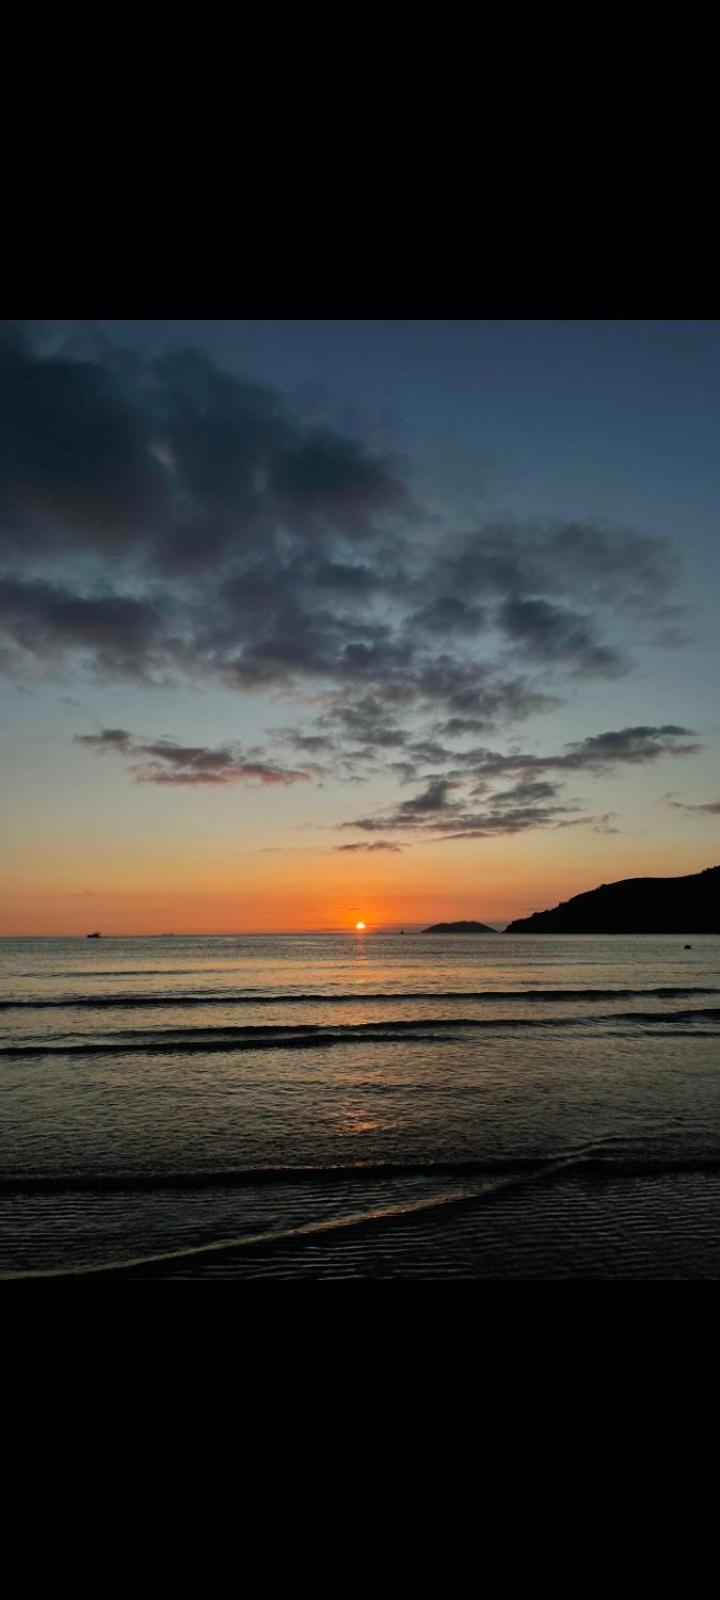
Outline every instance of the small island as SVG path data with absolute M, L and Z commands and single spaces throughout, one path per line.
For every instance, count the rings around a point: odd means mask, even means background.
M 477 921 L 466 920 L 447 923 L 440 923 L 423 929 L 422 933 L 463 934 L 491 934 L 498 931 Z

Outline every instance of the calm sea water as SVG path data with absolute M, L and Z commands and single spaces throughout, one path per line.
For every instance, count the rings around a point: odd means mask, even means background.
M 0 940 L 0 1274 L 86 1271 L 178 1277 L 720 1277 L 720 938 L 638 938 L 370 935 Z

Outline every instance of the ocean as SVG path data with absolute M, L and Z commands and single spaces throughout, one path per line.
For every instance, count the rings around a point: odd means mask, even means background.
M 629 937 L 393 934 L 0 939 L 0 1277 L 66 1276 L 243 1279 L 408 1279 L 717 1278 L 720 1274 L 720 937 Z

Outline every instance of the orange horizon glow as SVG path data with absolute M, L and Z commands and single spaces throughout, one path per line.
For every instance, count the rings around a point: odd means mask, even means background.
M 329 931 L 370 934 L 392 928 L 418 929 L 435 922 L 469 918 L 500 924 L 557 904 L 604 882 L 639 876 L 677 876 L 713 865 L 718 851 L 694 840 L 681 849 L 677 840 L 654 842 L 598 836 L 567 858 L 567 837 L 545 835 L 541 843 L 528 837 L 408 850 L 389 861 L 358 857 L 351 863 L 321 849 L 249 851 L 231 856 L 223 849 L 172 850 L 172 841 L 152 840 L 152 851 L 134 853 L 130 861 L 119 851 L 78 849 L 53 859 L 53 840 L 39 850 L 25 871 L 6 874 L 0 883 L 0 936 L 75 936 L 98 930 L 104 935 L 290 933 Z

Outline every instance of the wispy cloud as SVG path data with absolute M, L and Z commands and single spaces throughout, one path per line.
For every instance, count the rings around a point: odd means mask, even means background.
M 385 841 L 379 841 L 370 843 L 360 842 L 336 846 L 334 850 L 344 853 L 352 852 L 369 853 L 379 852 L 388 853 L 401 853 L 401 847 L 395 844 Z
M 702 803 L 697 803 L 683 802 L 668 798 L 667 803 L 675 808 L 690 812 L 720 815 L 720 799 Z
M 258 783 L 262 785 L 286 785 L 310 780 L 311 772 L 286 768 L 243 754 L 239 746 L 189 746 L 164 738 L 153 741 L 138 740 L 125 730 L 106 729 L 95 735 L 76 735 L 74 741 L 99 753 L 115 752 L 129 759 L 129 770 L 136 781 L 161 785 L 226 785 L 240 783 Z
M 701 749 L 690 730 L 674 724 L 657 727 L 643 726 L 610 731 L 568 744 L 562 752 L 543 757 L 519 753 L 504 755 L 487 750 L 466 753 L 463 768 L 453 769 L 448 777 L 436 777 L 414 797 L 399 804 L 393 812 L 375 816 L 361 816 L 340 826 L 370 832 L 403 830 L 419 838 L 429 834 L 447 838 L 478 838 L 548 827 L 591 826 L 598 832 L 614 832 L 613 814 L 571 816 L 580 809 L 577 801 L 563 797 L 563 775 L 570 772 L 609 773 L 623 764 L 645 764 L 668 756 L 683 757 Z M 515 776 L 518 781 L 505 790 L 492 790 L 493 782 Z M 560 782 L 537 777 L 538 772 L 558 771 Z M 469 808 L 468 802 L 483 798 L 483 807 Z

